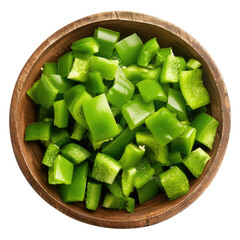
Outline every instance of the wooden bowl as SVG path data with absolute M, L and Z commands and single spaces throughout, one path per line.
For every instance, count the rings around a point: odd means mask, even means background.
M 139 227 L 151 225 L 165 220 L 180 212 L 196 200 L 208 186 L 216 174 L 224 156 L 228 141 L 230 129 L 230 108 L 228 95 L 221 75 L 214 62 L 204 48 L 194 39 L 188 34 L 176 26 L 167 22 L 154 17 L 142 14 L 130 12 L 107 12 L 86 17 L 76 21 L 64 27 L 55 33 L 42 43 L 29 59 L 23 68 L 19 76 L 13 93 L 10 112 L 10 129 L 12 144 L 17 161 L 24 175 L 30 184 L 41 197 L 58 210 L 71 217 L 80 221 L 104 227 L 125 228 Z M 203 173 L 199 178 L 190 181 L 190 192 L 186 195 L 174 201 L 169 201 L 164 193 L 160 194 L 153 199 L 141 205 L 137 205 L 134 213 L 130 214 L 125 211 L 113 210 L 105 209 L 100 207 L 94 212 L 86 210 L 84 202 L 67 204 L 62 202 L 55 186 L 49 185 L 47 181 L 47 168 L 40 163 L 43 155 L 43 151 L 38 142 L 24 142 L 24 134 L 26 125 L 37 120 L 37 108 L 26 94 L 26 92 L 41 75 L 41 69 L 45 62 L 56 61 L 60 55 L 70 50 L 70 46 L 72 42 L 83 37 L 92 36 L 95 29 L 100 26 L 121 32 L 121 37 L 136 33 L 145 41 L 153 37 L 157 37 L 161 47 L 172 46 L 176 55 L 184 56 L 187 61 L 190 57 L 195 58 L 202 63 L 202 67 L 204 74 L 204 83 L 210 94 L 211 102 L 208 112 L 219 121 L 219 126 L 213 148 L 209 153 L 212 158 L 206 166 Z

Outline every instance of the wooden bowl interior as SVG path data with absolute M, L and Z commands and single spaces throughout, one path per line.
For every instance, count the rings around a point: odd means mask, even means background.
M 133 221 L 134 227 L 146 225 L 146 220 L 148 216 L 152 216 L 152 220 L 147 221 L 154 221 L 154 215 L 158 221 L 164 220 L 164 214 L 168 211 L 174 211 L 179 203 L 183 202 L 190 193 L 196 189 L 211 166 L 216 154 L 221 137 L 222 123 L 222 118 L 219 93 L 216 83 L 206 62 L 198 53 L 183 40 L 172 33 L 162 28 L 146 23 L 118 20 L 111 20 L 109 21 L 103 21 L 90 24 L 77 29 L 69 33 L 50 46 L 46 48 L 42 55 L 36 61 L 23 84 L 18 103 L 17 122 L 18 135 L 23 156 L 27 166 L 36 182 L 31 182 L 32 186 L 38 184 L 43 189 L 37 193 L 45 196 L 44 198 L 59 210 L 72 217 L 82 221 L 103 226 L 111 226 L 116 226 L 115 222 L 124 222 L 120 227 L 129 227 Z M 34 82 L 40 78 L 41 73 L 41 69 L 46 62 L 57 61 L 58 57 L 64 53 L 69 51 L 72 42 L 83 37 L 89 36 L 93 36 L 94 31 L 98 26 L 107 28 L 121 32 L 121 38 L 136 32 L 144 41 L 156 36 L 161 47 L 167 47 L 172 46 L 175 54 L 182 56 L 187 60 L 192 57 L 198 60 L 202 63 L 202 67 L 204 74 L 204 83 L 211 96 L 211 103 L 209 107 L 208 112 L 219 121 L 218 133 L 212 151 L 208 151 L 212 158 L 207 165 L 203 173 L 199 179 L 191 179 L 191 186 L 189 194 L 173 201 L 168 201 L 166 194 L 160 194 L 153 199 L 141 205 L 136 205 L 135 213 L 131 214 L 124 211 L 110 210 L 99 207 L 96 212 L 91 212 L 85 209 L 84 203 L 76 203 L 66 204 L 61 201 L 56 187 L 47 183 L 47 168 L 42 165 L 41 161 L 43 154 L 43 150 L 39 143 L 29 142 L 24 142 L 24 134 L 27 124 L 31 123 L 37 120 L 37 108 L 27 96 L 26 91 L 31 87 Z M 109 224 L 104 224 L 105 220 Z

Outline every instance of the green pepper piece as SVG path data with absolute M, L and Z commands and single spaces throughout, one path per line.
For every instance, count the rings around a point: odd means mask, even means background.
M 34 103 L 38 105 L 39 104 L 36 96 L 36 89 L 39 83 L 39 80 L 37 80 L 33 85 L 32 87 L 28 89 L 26 93 L 27 93 L 27 94 L 31 99 Z
M 154 175 L 155 171 L 151 166 L 148 159 L 144 158 L 137 164 L 136 169 L 137 171 L 134 180 L 134 186 L 137 188 L 139 188 L 148 182 L 151 178 Z
M 73 63 L 74 58 L 73 57 L 73 52 L 69 52 L 59 57 L 58 62 L 58 74 L 62 76 L 63 77 L 67 77 L 71 71 Z
M 117 60 L 119 63 L 119 67 L 123 67 L 124 65 L 121 59 L 116 50 L 115 48 L 112 53 L 112 54 L 109 59 L 113 60 Z
M 58 64 L 54 62 L 47 62 L 49 63 L 45 63 L 43 68 L 42 72 L 45 76 L 50 77 L 50 75 L 55 74 L 59 73 L 58 72 Z
M 48 109 L 52 106 L 55 99 L 58 93 L 58 91 L 48 78 L 46 76 L 42 75 L 37 86 L 35 90 L 35 94 L 37 102 L 42 106 L 47 109 Z
M 147 118 L 145 122 L 147 126 L 155 138 L 157 139 L 161 146 L 164 146 L 170 142 L 181 134 L 185 131 L 187 127 L 186 125 L 182 125 L 172 114 L 169 110 L 163 107 Z
M 123 39 L 117 43 L 116 43 L 115 47 L 122 61 L 125 66 L 129 66 L 129 65 L 137 63 L 137 60 L 139 52 L 141 49 L 143 45 L 142 41 L 141 40 L 136 33 L 133 34 Z
M 181 57 L 176 57 L 173 55 L 168 55 L 162 66 L 162 70 L 160 76 L 160 81 L 162 84 L 167 83 L 172 83 L 177 82 L 179 81 L 179 77 L 180 71 L 182 71 L 186 69 L 186 64 L 185 60 Z
M 190 126 L 187 126 L 186 130 L 180 135 L 171 142 L 171 147 L 172 151 L 178 151 L 185 154 L 189 154 L 191 151 L 195 140 L 196 134 L 196 129 Z
M 95 71 L 99 71 L 100 72 L 102 77 L 107 80 L 113 80 L 117 71 L 118 67 L 118 61 L 112 60 L 108 60 L 108 59 L 96 56 L 93 56 L 91 68 L 91 70 Z
M 54 115 L 53 108 L 46 109 L 40 105 L 38 107 L 38 121 L 40 122 L 47 118 L 53 118 L 53 113 Z
M 151 114 L 155 111 L 153 102 L 149 103 L 145 103 L 140 96 L 136 98 L 137 99 L 131 100 L 126 104 L 122 106 L 122 113 L 128 125 L 131 130 L 139 126 L 144 123 L 145 119 Z
M 72 43 L 71 49 L 75 51 L 78 51 L 82 53 L 88 53 L 93 54 L 98 52 L 100 46 L 96 39 L 93 37 L 86 37 L 81 39 L 80 39 Z
M 86 121 L 84 117 L 82 106 L 82 104 L 88 101 L 92 98 L 85 90 L 85 87 L 81 85 L 76 85 L 64 93 L 64 99 L 68 108 L 69 111 L 75 120 L 76 121 L 82 126 L 85 128 L 88 128 Z
M 151 164 L 150 162 L 151 166 L 155 171 L 154 176 L 157 176 L 164 171 L 163 168 L 164 165 L 162 163 L 158 162 L 151 162 Z
M 105 58 L 109 58 L 111 56 L 116 43 L 118 42 L 120 35 L 120 33 L 118 32 L 103 28 L 100 27 L 94 31 L 94 36 L 97 40 L 100 46 L 99 53 L 98 51 L 97 55 Z
M 121 164 L 111 157 L 107 155 L 102 153 L 98 153 L 95 159 L 94 164 L 92 171 L 91 176 L 92 177 L 98 181 L 103 182 L 110 184 L 112 184 L 114 180 L 121 168 Z
M 129 168 L 131 169 L 123 170 L 122 175 L 122 185 L 123 195 L 127 197 L 128 197 L 133 190 L 134 186 L 133 184 L 134 182 L 134 178 L 136 174 L 136 168 Z
M 54 125 L 58 127 L 59 128 L 64 128 L 68 127 L 68 123 L 69 119 L 68 109 L 64 100 L 58 100 L 60 101 L 56 101 L 53 103 L 54 113 Z
M 90 210 L 96 210 L 98 206 L 101 195 L 102 188 L 102 184 L 91 181 L 88 181 L 87 185 L 86 200 L 86 208 Z
M 178 119 L 183 121 L 187 119 L 186 108 L 186 102 L 184 98 L 180 92 L 174 89 L 170 88 L 168 88 L 168 94 L 167 105 L 167 109 L 168 109 L 172 112 L 177 113 Z
M 202 76 L 202 71 L 201 69 L 197 69 L 195 70 L 185 71 L 181 71 L 180 74 L 180 87 L 183 95 L 185 99 L 188 104 L 192 109 L 196 109 L 206 105 L 210 102 L 210 98 L 208 92 L 205 87 L 203 83 Z
M 161 69 L 160 67 L 154 69 L 150 69 L 142 67 L 135 65 L 131 65 L 126 68 L 123 68 L 123 71 L 127 79 L 133 83 L 133 85 L 135 85 L 139 82 L 146 79 L 153 80 L 158 80 L 159 78 L 160 73 Z
M 158 51 L 158 53 L 162 55 L 164 58 L 165 60 L 169 55 L 173 55 L 172 47 L 168 47 L 170 48 L 160 48 Z
M 91 156 L 91 153 L 81 146 L 77 144 L 73 143 L 70 143 L 66 145 L 61 149 L 61 155 L 63 156 L 70 161 L 75 165 L 80 163 L 82 162 Z
M 82 201 L 84 200 L 86 187 L 87 177 L 89 171 L 89 167 L 88 162 L 84 162 L 80 164 L 75 166 L 74 169 L 72 179 L 72 181 L 70 185 L 65 185 L 63 184 L 59 186 L 59 190 L 60 194 L 61 197 L 64 202 L 71 202 Z
M 92 55 L 84 54 L 86 55 L 81 55 L 81 58 L 80 56 L 76 57 L 73 63 L 73 66 L 70 73 L 69 72 L 68 78 L 73 80 L 75 81 L 82 82 L 86 82 L 88 79 L 88 73 L 91 67 L 92 57 Z
M 142 187 L 138 188 L 137 187 L 137 192 L 140 205 L 147 201 L 155 197 L 159 192 L 159 185 L 155 178 L 153 177 L 145 184 Z
M 73 129 L 71 137 L 73 139 L 79 141 L 83 138 L 83 136 L 86 131 L 86 129 L 81 125 L 75 121 L 73 127 Z
M 159 175 L 161 182 L 162 185 L 170 201 L 178 198 L 188 193 L 189 191 L 189 184 L 188 180 L 186 176 L 177 166 L 174 166 L 168 170 L 164 172 Z
M 195 118 L 191 124 L 191 126 L 197 130 L 196 136 L 196 140 L 203 144 L 209 148 L 212 149 L 212 145 L 213 145 L 217 130 L 218 125 L 218 121 L 209 115 L 205 113 L 201 113 Z
M 53 167 L 49 168 L 48 176 L 48 180 L 49 184 L 64 184 L 68 185 L 71 184 L 72 180 L 74 165 L 69 161 L 62 156 L 60 155 L 58 155 L 54 161 Z
M 42 160 L 42 164 L 43 164 L 49 167 L 53 167 L 54 163 L 54 161 L 58 155 L 60 151 L 59 147 L 57 145 L 50 143 L 47 148 L 44 155 Z
M 106 98 L 105 94 L 101 94 L 84 103 L 83 105 L 83 109 L 87 124 L 88 124 L 91 133 L 95 142 L 99 142 L 107 140 L 114 137 L 120 133 L 118 125 L 117 125 Z
M 37 122 L 28 124 L 25 131 L 25 141 L 37 141 L 35 140 L 47 141 L 50 139 L 51 131 L 52 122 L 50 121 L 45 121 L 41 122 Z
M 202 173 L 206 164 L 211 158 L 205 151 L 200 148 L 197 148 L 197 149 L 193 151 L 183 159 L 183 162 L 184 164 L 197 179 Z
M 201 65 L 201 63 L 195 59 L 192 59 L 192 58 L 187 62 L 186 67 L 188 70 L 193 70 L 198 69 Z
M 53 74 L 49 76 L 52 83 L 55 87 L 56 88 L 58 89 L 59 93 L 63 93 L 66 92 L 66 91 L 74 86 L 74 82 L 70 80 L 65 77 L 60 76 L 62 75 L 55 74 Z
M 176 151 L 174 152 L 170 152 L 168 156 L 169 160 L 171 163 L 170 165 L 175 165 L 183 162 L 182 161 L 181 153 Z
M 138 130 L 138 128 L 136 128 L 133 130 L 132 131 L 127 127 L 122 133 L 113 140 L 109 142 L 106 146 L 103 147 L 102 152 L 116 159 L 120 159 L 123 153 L 125 148 L 128 144 L 132 142 L 135 137 L 135 135 Z
M 118 175 L 117 175 L 112 184 L 107 184 L 106 182 L 106 185 L 108 189 L 114 196 L 119 197 L 123 196 L 122 186 L 121 181 L 121 177 Z
M 107 100 L 112 104 L 118 108 L 121 109 L 121 107 L 125 104 L 132 98 L 134 91 L 134 87 L 132 83 L 128 80 L 126 79 L 124 74 L 121 68 L 119 68 L 118 71 L 121 71 L 121 74 L 118 73 L 118 76 L 117 76 L 113 85 L 108 91 L 107 94 Z
M 106 88 L 104 84 L 103 85 L 103 80 L 100 72 L 96 71 L 90 71 L 89 74 L 89 81 L 88 81 L 90 86 L 91 92 L 96 93 L 102 93 L 104 92 Z
M 138 55 L 137 64 L 140 66 L 146 67 L 148 66 L 150 62 L 157 53 L 157 52 L 160 48 L 156 38 L 152 38 L 143 45 Z
M 154 100 L 159 100 L 165 102 L 167 101 L 167 97 L 163 88 L 157 81 L 151 80 L 143 80 L 137 84 L 139 91 L 143 99 L 146 103 L 152 102 Z
M 166 166 L 170 165 L 170 163 L 168 159 L 168 149 L 167 145 L 166 145 L 162 147 L 154 136 L 148 131 L 143 131 L 145 132 L 137 132 L 136 135 L 136 141 L 138 145 L 141 145 L 145 147 L 146 149 L 146 157 L 150 159 L 152 161 L 161 163 L 162 165 L 166 165 Z
M 124 170 L 128 170 L 126 169 L 134 168 L 141 160 L 145 152 L 145 150 L 140 148 L 134 144 L 132 143 L 131 143 L 127 145 L 123 154 L 119 162 L 121 163 L 123 171 Z
M 58 127 L 53 127 L 51 133 L 51 135 L 49 143 L 52 143 L 56 145 L 61 148 L 62 147 L 67 144 L 71 142 L 72 140 L 71 141 L 70 135 L 67 129 L 61 128 L 63 129 L 56 128 Z M 47 143 L 49 142 L 44 142 Z
M 160 51 L 157 51 L 155 60 L 154 64 L 155 68 L 157 66 L 162 66 L 163 62 L 164 64 L 165 58 L 158 52 Z

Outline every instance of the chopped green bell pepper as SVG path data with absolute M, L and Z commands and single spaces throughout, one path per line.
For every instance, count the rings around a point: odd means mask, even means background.
M 91 68 L 91 70 L 95 71 L 99 71 L 100 72 L 102 77 L 107 80 L 113 80 L 117 71 L 118 67 L 118 61 L 112 60 L 108 60 L 108 59 L 96 56 L 93 56 Z
M 205 151 L 200 148 L 197 148 L 197 149 L 193 151 L 183 159 L 183 162 L 184 164 L 197 179 L 202 173 L 206 164 L 211 158 Z
M 85 128 L 88 128 L 85 118 L 84 118 L 82 106 L 85 102 L 89 101 L 92 97 L 85 91 L 85 87 L 81 85 L 76 85 L 64 93 L 64 99 L 68 108 L 69 111 L 75 120 L 76 121 L 82 126 Z
M 106 185 L 108 189 L 114 196 L 119 197 L 123 196 L 123 194 L 121 182 L 121 177 L 118 175 L 117 175 L 112 184 L 107 184 L 106 182 Z
M 178 151 L 185 154 L 190 154 L 191 151 L 194 143 L 195 142 L 196 132 L 197 132 L 196 129 L 190 126 L 187 126 L 186 130 L 180 135 L 171 142 L 171 147 L 172 151 Z
M 52 106 L 55 99 L 58 93 L 58 89 L 56 88 L 46 76 L 42 75 L 37 86 L 35 90 L 35 94 L 37 102 L 42 106 L 47 109 L 48 109 Z
M 62 156 L 60 155 L 58 155 L 54 161 L 53 167 L 49 168 L 48 175 L 48 180 L 49 184 L 64 184 L 68 185 L 71 184 L 72 180 L 74 165 L 69 161 Z
M 58 89 L 59 93 L 63 93 L 67 91 L 69 89 L 74 86 L 74 82 L 70 80 L 65 77 L 63 77 L 60 75 L 56 74 L 52 74 L 51 76 L 50 74 L 50 79 L 52 83 L 55 87 L 56 88 Z
M 72 52 L 69 52 L 59 57 L 58 62 L 58 74 L 62 76 L 63 77 L 67 77 L 71 71 L 73 64 L 73 59 L 74 61 L 73 54 Z
M 160 81 L 162 84 L 167 83 L 171 83 L 178 82 L 179 80 L 179 75 L 180 71 L 182 71 L 186 69 L 186 64 L 185 60 L 181 57 L 177 57 L 173 55 L 168 55 L 162 66 L 162 68 L 160 76 Z
M 201 63 L 195 59 L 192 59 L 192 58 L 187 62 L 186 67 L 189 71 L 190 70 L 198 69 L 201 65 Z
M 170 152 L 168 156 L 168 158 L 171 164 L 169 165 L 176 165 L 183 162 L 182 161 L 181 153 L 176 151 L 172 151 L 174 152 Z
M 167 109 L 168 109 L 172 112 L 177 113 L 178 119 L 182 121 L 187 119 L 186 106 L 186 102 L 184 98 L 180 92 L 174 89 L 170 88 L 168 88 L 168 94 L 167 105 Z
M 73 139 L 79 141 L 83 138 L 83 136 L 86 131 L 86 129 L 81 125 L 75 121 L 73 127 L 73 129 L 71 137 Z
M 170 48 L 160 48 L 158 51 L 158 53 L 162 55 L 164 58 L 165 60 L 169 55 L 173 55 L 172 47 L 168 47 Z
M 124 73 L 127 79 L 133 83 L 135 85 L 139 82 L 146 79 L 153 80 L 158 80 L 159 78 L 160 73 L 161 69 L 160 67 L 153 69 L 146 68 L 135 65 L 131 65 L 126 68 L 123 68 Z
M 113 140 L 109 142 L 106 146 L 103 147 L 102 152 L 116 159 L 120 159 L 123 153 L 126 146 L 132 142 L 135 137 L 135 135 L 138 130 L 138 128 L 133 129 L 132 131 L 127 127 L 122 133 Z
M 113 60 L 117 60 L 119 63 L 119 67 L 123 67 L 124 65 L 121 59 L 116 50 L 115 48 L 112 53 L 112 54 L 109 59 Z
M 138 97 L 133 100 L 130 100 L 129 102 L 122 106 L 122 113 L 128 125 L 131 130 L 139 126 L 144 123 L 145 119 L 151 114 L 155 111 L 153 102 L 149 103 L 145 103 L 142 99 L 141 97 Z
M 51 131 L 52 122 L 50 121 L 41 121 L 43 122 L 38 122 L 32 123 L 27 125 L 25 132 L 25 141 L 37 141 L 35 140 L 47 141 L 50 139 Z
M 152 102 L 154 100 L 159 100 L 165 102 L 167 101 L 167 97 L 163 88 L 160 84 L 159 82 L 152 80 L 142 80 L 144 81 L 140 81 L 137 85 L 140 93 L 143 99 L 146 103 Z
M 112 184 L 114 180 L 121 168 L 121 164 L 111 157 L 107 155 L 102 153 L 98 153 L 95 159 L 94 164 L 92 171 L 91 176 L 92 177 L 98 181 L 103 182 L 110 184 Z
M 93 54 L 98 52 L 100 46 L 96 39 L 93 37 L 84 37 L 86 38 L 82 38 L 72 43 L 71 49 L 77 51 L 81 52 L 82 53 L 88 53 Z
M 87 184 L 86 201 L 86 208 L 90 210 L 96 210 L 98 206 L 101 195 L 102 188 L 102 184 L 96 182 L 90 181 L 89 180 Z
M 147 118 L 145 122 L 147 126 L 155 138 L 157 139 L 161 146 L 164 146 L 170 142 L 181 134 L 185 131 L 187 127 L 186 125 L 182 125 L 172 114 L 169 110 L 163 107 Z
M 162 185 L 170 201 L 178 198 L 188 193 L 189 191 L 189 183 L 187 178 L 185 174 L 176 166 L 175 166 L 164 172 L 159 175 L 161 182 Z
M 103 82 L 103 80 L 100 72 L 96 71 L 90 71 L 89 74 L 89 79 L 88 81 L 90 86 L 91 92 L 96 93 L 102 93 L 104 92 L 106 88 Z
M 53 167 L 54 163 L 54 162 L 60 151 L 59 147 L 57 145 L 50 143 L 47 148 L 44 155 L 42 160 L 42 164 L 44 164 L 44 165 L 49 167 Z
M 61 155 L 63 156 L 70 161 L 75 165 L 80 163 L 82 162 L 91 156 L 91 153 L 81 146 L 75 143 L 70 143 L 66 145 L 61 149 Z
M 100 46 L 99 51 L 97 54 L 99 56 L 106 58 L 110 58 L 110 56 L 111 56 L 116 43 L 118 42 L 120 35 L 120 33 L 118 32 L 103 28 L 99 27 L 99 28 L 95 30 L 94 35 Z
M 52 118 L 52 120 L 54 115 L 53 108 L 47 109 L 46 109 L 40 105 L 38 107 L 38 121 L 40 122 L 47 118 Z
M 72 179 L 72 181 L 70 185 L 63 185 L 63 184 L 59 186 L 59 190 L 60 194 L 61 197 L 64 202 L 68 202 L 83 201 L 85 196 L 86 187 L 87 177 L 89 171 L 89 167 L 88 162 L 84 162 L 80 164 L 75 166 L 74 169 Z
M 134 185 L 134 180 L 136 173 L 136 168 L 129 168 L 131 169 L 123 170 L 122 175 L 122 185 L 123 195 L 127 197 L 128 197 L 133 190 L 134 186 L 133 183 Z
M 38 105 L 39 104 L 36 96 L 36 89 L 39 83 L 39 80 L 35 81 L 37 82 L 34 82 L 33 86 L 29 89 L 27 90 L 27 94 L 31 99 L 34 103 Z
M 141 40 L 136 33 L 133 34 L 123 39 L 117 43 L 116 43 L 115 47 L 122 61 L 125 66 L 129 66 L 129 65 L 137 63 L 137 60 L 139 52 L 141 49 L 143 45 L 142 41 Z
M 159 192 L 159 186 L 157 180 L 156 182 L 156 178 L 153 177 L 145 184 L 139 188 L 137 188 L 137 192 L 140 205 L 147 201 L 155 197 Z
M 121 163 L 123 171 L 124 170 L 128 170 L 126 169 L 134 168 L 141 160 L 145 152 L 145 150 L 140 148 L 134 144 L 132 143 L 131 143 L 127 145 L 123 154 L 119 162 Z
M 92 57 L 92 55 L 86 54 L 81 56 L 75 57 L 73 64 L 73 66 L 70 73 L 69 72 L 68 78 L 74 80 L 74 81 L 85 82 L 88 80 L 88 73 L 91 67 Z
M 50 75 L 55 74 L 59 73 L 58 72 L 58 64 L 54 62 L 47 62 L 49 63 L 45 63 L 43 68 L 42 72 L 45 76 L 50 77 Z
M 107 95 L 107 100 L 112 104 L 118 108 L 121 109 L 121 107 L 125 104 L 132 98 L 134 91 L 134 87 L 132 83 L 128 80 L 126 79 L 122 70 L 122 69 L 119 68 L 118 71 L 122 71 L 121 76 L 116 77 L 115 81 L 112 87 L 108 90 Z
M 195 118 L 191 124 L 191 126 L 197 130 L 196 136 L 196 140 L 203 144 L 209 148 L 212 149 L 212 145 L 213 145 L 217 130 L 218 125 L 218 121 L 209 115 L 205 113 L 201 113 Z
M 154 136 L 148 131 L 143 131 L 145 132 L 137 132 L 136 135 L 136 141 L 138 145 L 140 145 L 145 146 L 146 150 L 146 157 L 150 159 L 150 160 L 154 162 L 158 162 L 162 164 L 167 166 L 171 164 L 170 163 L 168 159 L 168 149 L 167 145 L 166 145 L 162 147 Z
M 160 48 L 156 38 L 152 38 L 143 45 L 138 55 L 137 63 L 139 66 L 146 67 L 148 66 L 150 62 L 157 53 L 157 52 Z
M 202 76 L 202 71 L 201 69 L 197 69 L 195 70 L 185 71 L 181 71 L 180 74 L 180 87 L 183 95 L 187 103 L 192 109 L 196 109 L 206 105 L 210 102 L 210 98 L 208 92 L 205 87 L 203 83 Z
M 50 140 L 49 142 L 45 142 L 47 145 L 47 147 L 49 143 L 52 143 L 56 145 L 61 148 L 62 147 L 67 144 L 71 142 L 72 141 L 69 133 L 67 129 L 64 128 L 60 129 L 56 127 L 52 127 L 51 135 Z
M 154 175 L 155 171 L 151 166 L 149 160 L 145 158 L 143 158 L 138 164 L 136 167 L 137 172 L 136 173 L 134 180 L 134 186 L 137 188 L 139 188 L 148 182 L 151 178 Z
M 56 101 L 53 103 L 54 113 L 54 125 L 58 127 L 59 128 L 64 128 L 68 127 L 68 123 L 69 119 L 68 109 L 64 100 L 58 100 L 60 101 Z
M 118 125 L 117 125 L 106 98 L 105 94 L 101 94 L 84 103 L 83 105 L 83 109 L 85 117 L 94 141 L 99 142 L 107 140 L 114 137 L 120 133 Z

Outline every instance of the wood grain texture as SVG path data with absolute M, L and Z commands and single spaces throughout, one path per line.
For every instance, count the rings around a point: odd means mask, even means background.
M 172 24 L 154 17 L 138 13 L 128 12 L 107 12 L 86 17 L 76 21 L 62 28 L 47 39 L 31 56 L 23 68 L 16 83 L 13 93 L 10 111 L 10 131 L 13 149 L 18 163 L 25 177 L 31 185 L 41 197 L 54 207 L 65 214 L 73 218 L 87 223 L 105 227 L 124 228 L 129 228 L 147 226 L 163 221 L 175 215 L 184 209 L 197 199 L 204 191 L 211 182 L 218 170 L 223 159 L 229 138 L 230 126 L 230 106 L 227 91 L 221 75 L 214 62 L 204 48 L 193 38 L 181 29 Z M 212 151 L 207 152 L 213 157 L 207 164 L 203 173 L 198 179 L 195 179 L 190 182 L 190 192 L 186 195 L 174 201 L 168 201 L 165 194 L 160 194 L 153 199 L 141 205 L 137 205 L 135 212 L 131 214 L 124 211 L 110 210 L 99 207 L 96 212 L 91 212 L 85 209 L 84 203 L 76 203 L 66 204 L 62 202 L 58 194 L 56 186 L 52 186 L 47 183 L 47 168 L 41 164 L 41 159 L 43 155 L 43 151 L 38 143 L 24 142 L 24 132 L 27 124 L 35 121 L 37 116 L 36 107 L 27 96 L 26 92 L 41 75 L 41 68 L 45 62 L 56 61 L 60 55 L 70 50 L 70 46 L 72 42 L 80 38 L 93 35 L 94 29 L 100 26 L 122 32 L 121 37 L 126 36 L 135 32 L 145 41 L 153 37 L 157 37 L 161 47 L 172 46 L 175 53 L 182 56 L 187 60 L 191 57 L 195 58 L 202 63 L 202 67 L 204 74 L 204 83 L 210 93 L 211 103 L 208 110 L 210 114 L 219 121 L 219 125 L 215 142 Z

